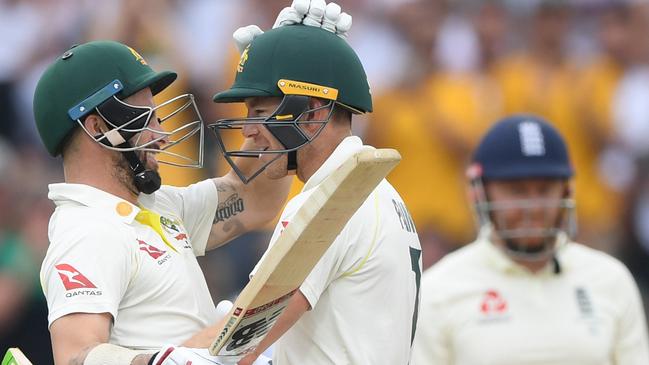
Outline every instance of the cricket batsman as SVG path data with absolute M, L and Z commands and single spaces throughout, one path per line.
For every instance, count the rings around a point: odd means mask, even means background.
M 201 167 L 203 154 L 203 122 L 191 94 L 181 95 L 156 106 L 152 98 L 171 84 L 178 76 L 172 71 L 155 72 L 137 51 L 121 43 L 110 41 L 94 41 L 71 48 L 51 63 L 38 82 L 33 104 L 36 123 L 43 143 L 51 156 L 62 156 L 65 182 L 49 186 L 49 198 L 57 205 L 49 225 L 50 245 L 41 270 L 41 279 L 49 310 L 48 318 L 55 364 L 178 365 L 220 364 L 219 359 L 208 355 L 207 349 L 189 349 L 179 345 L 217 320 L 217 313 L 196 258 L 245 232 L 259 228 L 273 219 L 286 199 L 291 180 L 262 176 L 245 185 L 233 171 L 221 177 L 205 180 L 183 188 L 162 185 L 158 169 L 158 162 L 188 167 Z M 263 161 L 246 159 L 237 161 L 241 172 L 255 171 Z M 196 154 L 187 156 L 182 154 L 187 148 L 176 148 L 198 137 Z M 290 10 L 279 15 L 278 22 L 297 11 Z M 256 146 L 251 136 L 243 146 Z
M 424 273 L 422 280 L 422 298 L 418 331 L 414 341 L 412 365 L 463 365 L 486 364 L 511 365 L 632 365 L 649 364 L 649 351 L 645 316 L 638 288 L 627 268 L 613 257 L 572 241 L 569 237 L 575 228 L 574 203 L 570 182 L 574 173 L 564 140 L 550 124 L 536 116 L 520 115 L 506 118 L 496 123 L 480 142 L 468 171 L 473 201 L 481 226 L 476 241 L 448 255 Z
M 216 133 L 228 161 L 243 181 L 252 183 L 257 179 L 281 179 L 294 174 L 305 184 L 303 190 L 288 203 L 281 216 L 270 242 L 271 247 L 285 227 L 290 225 L 295 213 L 320 183 L 355 152 L 372 149 L 351 132 L 352 116 L 373 111 L 370 90 L 362 64 L 337 27 L 339 9 L 329 4 L 321 14 L 307 13 L 302 24 L 284 26 L 264 33 L 257 32 L 249 44 L 238 38 L 243 51 L 232 87 L 214 96 L 215 103 L 244 102 L 248 112 L 245 118 L 220 120 L 210 126 Z M 407 364 L 417 321 L 421 267 L 421 249 L 415 226 L 401 197 L 387 181 L 383 180 L 354 215 L 291 299 L 288 306 L 256 349 L 238 363 L 250 364 L 275 341 L 273 364 Z M 240 133 L 254 142 L 254 149 L 242 149 L 227 144 L 226 133 Z M 245 172 L 235 157 L 249 156 L 263 165 L 254 172 Z M 323 16 L 322 27 L 309 27 L 309 18 L 319 22 Z M 250 28 L 242 28 L 238 33 L 250 32 Z

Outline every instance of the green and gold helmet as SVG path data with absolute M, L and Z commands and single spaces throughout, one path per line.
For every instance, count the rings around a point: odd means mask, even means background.
M 357 55 L 344 39 L 320 28 L 301 25 L 293 25 L 273 29 L 255 38 L 241 56 L 234 83 L 230 89 L 216 94 L 213 98 L 215 102 L 242 102 L 246 97 L 297 95 L 315 96 L 330 100 L 334 100 L 358 113 L 372 112 L 372 101 L 366 74 Z
M 243 176 L 231 157 L 236 156 L 256 157 L 261 154 L 280 154 L 287 153 L 289 157 L 289 170 L 295 170 L 295 151 L 313 140 L 325 126 L 332 114 L 333 108 L 338 106 L 348 110 L 355 114 L 360 114 L 373 111 L 370 89 L 365 71 L 357 55 L 344 39 L 324 29 L 302 25 L 291 25 L 273 29 L 256 37 L 244 51 L 237 66 L 235 80 L 230 89 L 216 94 L 212 99 L 218 103 L 241 102 L 250 97 L 283 97 L 282 102 L 271 116 L 264 118 L 223 119 L 209 125 L 216 133 L 217 139 L 226 159 L 245 183 L 261 172 L 265 166 L 250 177 Z M 222 131 L 240 128 L 249 123 L 263 124 L 285 148 L 281 150 L 236 150 L 227 148 L 223 142 Z M 307 136 L 299 127 L 301 116 L 314 110 L 309 110 L 309 101 L 312 96 L 330 102 L 327 106 L 330 110 L 329 119 L 320 121 L 321 127 L 314 136 Z
M 48 152 L 53 156 L 61 154 L 66 141 L 76 128 L 81 128 L 92 138 L 106 148 L 124 153 L 136 177 L 145 170 L 134 151 L 150 151 L 162 157 L 159 162 L 180 166 L 195 167 L 202 165 L 203 137 L 203 124 L 192 94 L 179 95 L 155 107 L 130 105 L 124 99 L 148 87 L 154 96 L 170 85 L 177 77 L 176 73 L 169 71 L 155 72 L 141 55 L 131 47 L 115 41 L 95 41 L 74 46 L 50 64 L 38 82 L 33 101 L 34 116 L 40 136 Z M 96 114 L 102 117 L 109 130 L 101 135 L 92 135 L 82 123 L 89 114 Z M 174 152 L 173 146 L 195 135 L 200 139 L 197 153 L 189 157 Z M 165 123 L 161 129 L 154 129 L 148 125 L 156 115 L 161 124 L 170 118 L 179 117 L 186 118 L 185 110 L 193 112 L 196 118 L 189 121 Z M 154 141 L 141 142 L 136 136 L 146 130 L 155 134 Z M 146 191 L 156 188 L 152 185 Z

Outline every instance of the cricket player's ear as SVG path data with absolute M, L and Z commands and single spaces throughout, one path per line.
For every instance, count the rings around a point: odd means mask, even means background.
M 108 130 L 103 120 L 99 115 L 95 114 L 89 114 L 83 122 L 84 127 L 90 135 L 94 136 L 101 135 Z
M 327 120 L 329 117 L 330 112 L 330 108 L 322 108 L 327 102 L 319 98 L 311 97 L 309 100 L 309 104 L 308 109 L 313 110 L 321 107 L 321 109 L 309 112 L 304 114 L 300 120 L 307 121 L 317 121 L 319 122 Z M 320 129 L 322 123 L 304 123 L 300 125 L 303 129 L 310 133 L 316 133 L 318 129 Z

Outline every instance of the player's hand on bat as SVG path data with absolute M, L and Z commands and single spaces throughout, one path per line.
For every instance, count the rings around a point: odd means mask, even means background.
M 301 24 L 322 28 L 336 34 L 345 39 L 352 24 L 352 16 L 342 11 L 339 5 L 333 2 L 326 4 L 325 0 L 293 0 L 292 5 L 281 10 L 273 26 L 275 28 L 288 25 Z M 238 29 L 233 34 L 235 45 L 241 54 L 255 37 L 264 32 L 256 25 L 249 25 Z
M 170 345 L 162 348 L 155 356 L 151 363 L 155 365 L 184 365 L 188 364 L 197 365 L 234 365 L 237 363 L 237 359 L 231 357 L 217 356 L 210 356 L 208 349 L 200 349 L 174 346 Z M 256 361 L 249 363 L 252 365 L 267 365 L 271 363 L 270 359 L 264 356 L 260 356 Z
M 257 363 L 256 361 L 258 358 L 260 356 L 253 352 L 251 352 L 245 356 L 240 360 L 237 363 L 237 365 L 252 365 Z
M 189 363 L 196 365 L 206 365 L 223 364 L 214 357 L 210 356 L 206 350 L 204 354 L 202 354 L 192 349 L 184 347 L 178 347 L 170 345 L 161 348 L 150 363 L 156 365 L 185 365 Z

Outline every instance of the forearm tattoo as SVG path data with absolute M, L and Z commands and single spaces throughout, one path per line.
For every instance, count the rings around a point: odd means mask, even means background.
M 238 214 L 245 210 L 243 199 L 242 200 L 236 192 L 227 198 L 223 203 L 218 204 L 216 213 L 214 223 L 225 221 Z
M 242 227 L 242 223 L 234 217 L 245 211 L 245 207 L 244 200 L 239 195 L 235 188 L 230 184 L 226 182 L 217 182 L 217 190 L 219 193 L 219 199 L 220 203 L 218 205 L 213 223 L 215 224 L 223 222 L 223 231 L 228 232 L 234 229 L 238 229 Z M 222 200 L 221 196 L 228 197 Z

